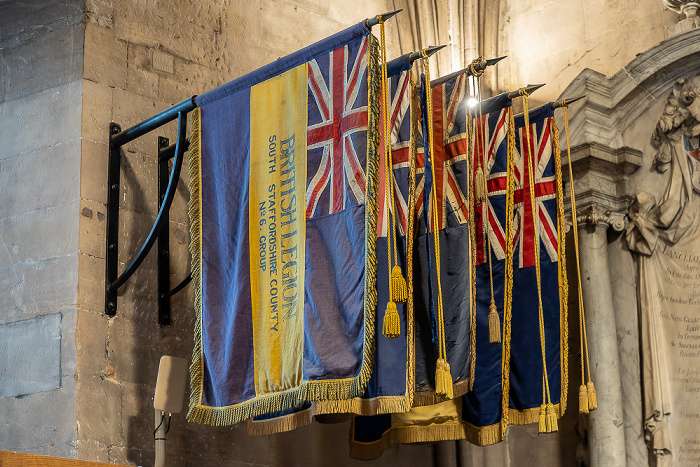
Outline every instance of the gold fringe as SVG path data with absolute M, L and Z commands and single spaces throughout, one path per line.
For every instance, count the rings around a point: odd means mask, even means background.
M 202 302 L 201 271 L 202 265 L 201 210 L 201 109 L 193 109 L 188 161 L 190 199 L 188 205 L 188 213 L 190 220 L 190 242 L 189 249 L 192 256 L 191 266 L 192 276 L 192 282 L 194 289 L 194 305 L 196 317 L 194 332 L 194 344 L 192 360 L 190 367 L 190 395 L 188 415 L 188 420 L 193 415 L 193 411 L 201 404 L 203 387 L 203 358 L 202 335 Z
M 407 287 L 406 282 L 402 274 L 400 266 L 396 265 L 392 268 L 390 280 L 390 296 L 393 301 L 397 303 L 401 303 L 406 302 L 407 298 Z
M 510 422 L 515 425 L 525 425 L 535 423 L 537 423 L 539 418 L 539 412 L 541 407 L 534 407 L 529 409 L 519 410 L 511 408 L 510 407 L 508 415 Z M 561 408 L 561 404 L 554 404 L 553 406 L 559 418 L 564 415 L 564 412 Z
M 437 404 L 445 401 L 445 397 L 437 394 L 435 391 L 423 391 L 414 393 L 413 407 L 419 407 Z M 467 379 L 456 382 L 452 385 L 453 391 L 453 398 L 461 397 L 469 392 L 469 380 Z
M 249 419 L 247 426 L 249 436 L 262 436 L 291 431 L 311 424 L 314 420 L 313 416 L 312 409 L 307 409 L 302 411 L 266 420 L 257 420 Z
M 588 393 L 587 388 L 585 384 L 581 384 L 579 391 L 579 413 L 585 414 L 589 414 L 589 408 Z
M 489 321 L 489 342 L 492 344 L 501 343 L 501 337 L 500 320 L 494 300 L 492 299 L 489 308 L 488 323 Z
M 400 318 L 397 309 L 396 304 L 392 301 L 388 301 L 383 321 L 383 333 L 385 337 L 390 338 L 395 338 L 400 336 Z
M 589 411 L 592 411 L 597 409 L 597 398 L 596 391 L 594 385 L 592 381 L 587 382 L 587 389 L 588 401 Z
M 350 456 L 356 459 L 365 460 L 371 460 L 379 458 L 385 450 L 393 444 L 427 443 L 450 440 L 458 440 L 463 439 L 474 445 L 481 446 L 493 445 L 502 441 L 503 437 L 499 424 L 482 427 L 476 427 L 466 422 L 450 421 L 439 424 L 415 425 L 393 427 L 386 431 L 380 439 L 374 442 L 358 442 L 351 438 L 350 445 Z M 352 432 L 354 434 L 354 419 L 353 421 Z
M 381 396 L 368 399 L 358 398 L 339 400 L 316 401 L 313 403 L 314 411 L 314 415 L 318 415 L 340 413 L 346 413 L 366 416 L 383 414 L 398 413 L 405 413 L 411 410 L 411 406 L 407 396 Z
M 260 396 L 236 405 L 223 407 L 202 406 L 203 382 L 202 297 L 201 269 L 202 265 L 201 226 L 202 205 L 201 194 L 201 109 L 193 110 L 192 134 L 190 141 L 189 167 L 191 196 L 189 206 L 191 236 L 190 249 L 192 256 L 192 275 L 195 288 L 195 305 L 196 319 L 194 337 L 193 361 L 190 368 L 191 378 L 191 393 L 187 421 L 216 426 L 233 425 L 252 417 L 295 408 L 307 401 L 322 400 L 341 400 L 356 397 L 363 393 L 371 376 L 375 346 L 375 311 L 377 302 L 376 283 L 376 245 L 379 132 L 379 97 L 378 42 L 371 34 L 369 39 L 368 80 L 368 97 L 367 168 L 365 212 L 365 275 L 364 292 L 363 355 L 361 369 L 357 377 L 336 380 L 304 381 L 297 387 L 284 391 Z

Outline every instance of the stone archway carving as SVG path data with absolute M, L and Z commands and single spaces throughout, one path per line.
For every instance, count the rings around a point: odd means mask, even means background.
M 608 407 L 602 402 L 603 411 L 591 414 L 588 434 L 591 465 L 643 465 L 662 460 L 667 444 L 657 429 L 651 457 L 643 441 L 646 421 L 648 439 L 654 420 L 650 389 L 642 382 L 643 368 L 655 355 L 646 343 L 644 333 L 648 328 L 640 302 L 646 298 L 638 292 L 645 286 L 639 282 L 634 250 L 642 252 L 645 240 L 652 251 L 657 236 L 679 238 L 690 233 L 689 229 L 672 231 L 676 227 L 686 228 L 698 204 L 689 204 L 681 199 L 682 189 L 692 192 L 692 177 L 700 177 L 692 168 L 685 170 L 686 175 L 680 176 L 683 138 L 679 128 L 695 139 L 694 105 L 700 107 L 700 100 L 695 104 L 695 79 L 686 79 L 700 75 L 700 30 L 694 29 L 671 38 L 641 54 L 611 78 L 589 69 L 584 70 L 567 88 L 561 96 L 569 97 L 585 94 L 588 99 L 579 108 L 571 108 L 572 162 L 578 207 L 606 215 L 580 216 L 578 222 L 589 227 L 580 229 L 582 264 L 588 263 L 591 274 L 590 281 L 584 280 L 583 289 L 586 306 L 591 351 L 592 367 L 600 400 L 608 399 Z M 637 235 L 640 242 L 627 244 L 618 233 L 621 219 L 632 224 L 627 227 L 628 237 Z M 601 267 L 610 279 L 609 284 L 597 283 L 595 278 Z M 602 242 L 591 242 L 591 235 L 602 235 Z M 605 324 L 615 327 L 616 332 L 606 333 Z M 647 190 L 649 195 L 634 196 L 638 190 Z M 606 217 L 618 222 L 606 222 Z M 662 200 L 657 207 L 655 199 Z

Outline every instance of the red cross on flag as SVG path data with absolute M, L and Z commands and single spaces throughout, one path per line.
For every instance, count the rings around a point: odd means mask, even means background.
M 308 65 L 309 109 L 309 121 L 307 133 L 307 148 L 309 154 L 306 199 L 306 217 L 336 213 L 350 206 L 364 203 L 366 177 L 365 172 L 368 116 L 367 109 L 367 86 L 366 79 L 368 39 L 365 37 L 358 46 L 352 44 L 336 49 L 322 57 L 310 61 Z

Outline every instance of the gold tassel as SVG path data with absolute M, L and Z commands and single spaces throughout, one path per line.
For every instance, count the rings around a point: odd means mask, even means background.
M 444 371 L 443 375 L 444 381 L 443 380 L 444 392 L 444 396 L 448 399 L 453 399 L 453 384 L 452 380 L 450 367 L 449 363 L 445 360 L 444 367 Z
M 594 385 L 592 381 L 587 382 L 588 405 L 589 411 L 592 411 L 597 409 L 597 400 L 596 391 Z
M 588 414 L 589 412 L 588 392 L 587 391 L 586 385 L 582 384 L 579 390 L 579 413 L 584 414 Z
M 489 341 L 491 344 L 500 343 L 501 339 L 500 320 L 494 300 L 492 297 L 489 309 L 489 313 L 488 317 L 489 321 Z
M 551 402 L 547 404 L 546 415 L 546 424 L 547 432 L 549 433 L 558 432 L 558 426 L 557 415 L 553 404 Z
M 452 399 L 454 395 L 453 386 L 449 362 L 448 364 L 444 358 L 440 358 L 437 360 L 435 380 L 436 394 L 444 397 L 447 399 Z
M 445 376 L 444 377 L 445 371 L 445 363 L 446 365 L 445 359 L 439 358 L 436 365 L 435 384 L 435 390 L 436 394 L 441 395 L 445 394 L 446 390 L 444 386 Z
M 484 202 L 486 199 L 485 184 L 484 173 L 482 167 L 478 167 L 475 176 L 475 183 L 474 181 L 476 200 L 477 204 Z
M 383 334 L 388 338 L 394 338 L 399 337 L 400 333 L 400 318 L 397 309 L 396 304 L 392 301 L 388 301 L 385 313 L 383 323 Z
M 401 303 L 406 302 L 407 298 L 407 287 L 406 282 L 402 274 L 401 267 L 397 265 L 392 268 L 392 272 L 390 280 L 390 292 L 391 298 L 394 302 Z
M 545 433 L 547 432 L 546 419 L 546 404 L 542 404 L 540 408 L 539 415 L 539 432 L 540 434 Z

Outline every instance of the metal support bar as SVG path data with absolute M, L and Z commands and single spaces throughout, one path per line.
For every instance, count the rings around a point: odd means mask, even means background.
M 169 160 L 173 158 L 175 154 L 175 146 L 177 146 L 173 144 L 173 145 L 168 146 L 161 149 L 159 147 L 159 154 L 158 158 L 159 162 L 163 160 Z M 187 151 L 189 147 L 189 143 L 188 141 L 186 146 L 185 151 Z
M 181 109 L 177 112 L 178 124 L 178 130 L 175 157 L 172 170 L 163 202 L 160 207 L 156 221 L 144 244 L 135 258 L 122 274 L 118 276 L 119 195 L 120 145 L 150 131 L 157 126 L 152 127 L 144 124 L 160 116 L 159 127 L 168 122 L 167 117 L 162 116 L 163 112 L 142 123 L 131 128 L 131 135 L 137 135 L 130 139 L 121 137 L 125 132 L 119 132 L 119 126 L 114 123 L 110 125 L 110 156 L 108 166 L 108 184 L 107 229 L 106 288 L 106 314 L 111 316 L 115 315 L 117 306 L 117 289 L 124 284 L 140 265 L 152 247 L 163 226 L 164 213 L 168 212 L 172 203 L 180 174 L 186 142 L 186 112 Z M 187 101 L 170 108 L 175 108 Z
M 110 123 L 110 138 L 108 168 L 108 190 L 106 224 L 106 279 L 105 284 L 108 285 L 118 274 L 118 247 L 119 213 L 120 171 L 121 147 L 115 144 L 112 140 L 115 135 L 120 133 L 121 129 L 119 125 L 115 123 Z M 117 299 L 117 290 L 110 290 L 108 286 L 106 289 L 105 308 L 105 313 L 110 316 L 116 315 Z
M 192 96 L 149 118 L 123 131 L 119 130 L 116 134 L 111 134 L 110 143 L 116 146 L 121 146 L 147 133 L 176 119 L 180 113 L 186 114 L 196 108 L 195 101 L 196 96 Z
M 170 291 L 170 272 L 169 249 L 169 211 L 163 212 L 163 227 L 158 235 L 158 250 L 157 263 L 158 285 L 158 321 L 160 325 L 170 325 L 170 297 L 165 295 Z M 163 204 L 168 186 L 169 174 L 169 157 L 164 157 L 164 152 L 169 150 L 169 139 L 162 137 L 158 137 L 158 203 L 159 209 Z M 176 153 L 173 147 L 172 154 Z
M 192 273 L 189 274 L 189 275 L 174 288 L 165 294 L 163 295 L 166 297 L 172 297 L 183 289 L 191 282 L 192 278 Z

